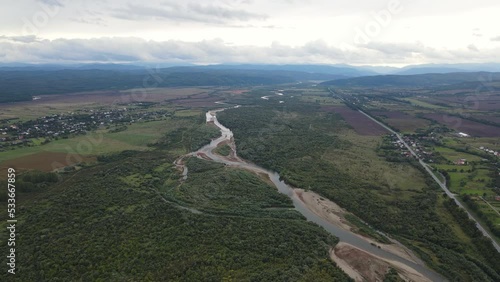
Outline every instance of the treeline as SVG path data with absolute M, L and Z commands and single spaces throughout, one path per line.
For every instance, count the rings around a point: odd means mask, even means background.
M 481 209 L 479 205 L 476 202 L 471 196 L 467 194 L 463 194 L 461 197 L 465 204 L 476 214 L 483 220 L 491 231 L 495 236 L 500 237 L 500 226 L 497 225 L 493 222 L 491 220 Z
M 484 236 L 480 230 L 476 227 L 476 223 L 468 217 L 467 213 L 463 209 L 459 208 L 453 199 L 447 199 L 444 204 L 445 206 L 460 224 L 461 228 L 466 234 L 472 238 L 472 242 L 477 248 L 482 255 L 487 261 L 492 262 L 488 267 L 482 265 L 482 263 L 476 263 L 480 267 L 487 270 L 488 274 L 492 277 L 496 277 L 496 281 L 500 281 L 500 264 L 497 262 L 500 262 L 500 254 L 494 247 L 490 239 Z M 494 271 L 491 271 L 490 268 L 491 267 Z
M 44 172 L 36 170 L 31 171 L 23 172 L 18 174 L 16 178 L 16 182 L 12 184 L 14 184 L 16 193 L 27 193 L 43 191 L 47 187 L 54 183 L 58 182 L 59 178 L 56 173 L 48 172 Z M 0 193 L 0 201 L 7 201 L 7 189 L 3 189 Z M 7 187 L 7 182 L 4 180 L 0 182 L 1 187 Z

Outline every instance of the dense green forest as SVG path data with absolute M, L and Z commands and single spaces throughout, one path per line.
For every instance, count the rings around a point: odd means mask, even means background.
M 233 130 L 239 155 L 246 159 L 278 172 L 288 182 L 294 186 L 313 190 L 343 206 L 376 228 L 392 235 L 411 246 L 428 264 L 442 273 L 452 281 L 496 281 L 500 272 L 500 256 L 489 241 L 470 235 L 468 241 L 464 241 L 455 234 L 449 225 L 443 218 L 449 215 L 439 214 L 446 212 L 440 199 L 440 191 L 429 177 L 426 188 L 412 193 L 406 198 L 398 198 L 385 197 L 379 192 L 385 189 L 377 184 L 366 181 L 355 170 L 351 173 L 342 172 L 336 165 L 322 157 L 325 152 L 342 149 L 347 151 L 353 145 L 335 134 L 345 125 L 340 117 L 330 113 L 318 112 L 318 106 L 302 104 L 293 99 L 288 99 L 285 106 L 278 107 L 271 103 L 261 103 L 259 107 L 248 107 L 228 110 L 219 114 L 220 122 Z M 455 223 L 463 225 L 462 218 L 455 218 Z
M 180 185 L 180 175 L 172 164 L 175 157 L 166 151 L 128 152 L 100 159 L 102 164 L 65 176 L 62 180 L 41 190 L 19 195 L 24 199 L 19 213 L 17 255 L 18 263 L 17 281 L 218 281 L 227 280 L 250 281 L 351 281 L 328 257 L 328 249 L 338 241 L 321 228 L 307 221 L 293 209 L 290 200 L 252 174 L 197 159 L 189 159 L 189 179 Z M 200 211 L 183 209 L 180 205 L 191 206 Z M 52 183 L 53 177 L 48 175 L 44 182 Z M 165 199 L 177 200 L 173 204 Z M 4 272 L 2 281 L 7 281 Z

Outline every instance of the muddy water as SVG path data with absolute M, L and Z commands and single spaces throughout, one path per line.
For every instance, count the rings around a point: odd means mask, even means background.
M 446 281 L 443 277 L 437 273 L 420 264 L 413 262 L 394 254 L 374 246 L 353 233 L 330 223 L 308 209 L 296 195 L 291 187 L 281 180 L 278 173 L 267 170 L 256 165 L 245 161 L 236 156 L 229 160 L 211 152 L 222 142 L 228 142 L 232 141 L 233 135 L 232 131 L 218 122 L 216 114 L 226 109 L 219 109 L 207 112 L 207 122 L 212 122 L 221 130 L 221 136 L 199 150 L 190 154 L 193 156 L 200 155 L 208 157 L 210 160 L 230 166 L 237 167 L 255 172 L 256 173 L 267 175 L 280 192 L 291 198 L 296 210 L 300 212 L 308 220 L 317 224 L 322 227 L 327 231 L 337 237 L 343 242 L 348 243 L 360 249 L 386 259 L 399 262 L 408 266 L 419 272 L 433 281 Z

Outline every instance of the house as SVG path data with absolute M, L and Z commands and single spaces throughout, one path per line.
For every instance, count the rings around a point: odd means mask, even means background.
M 462 132 L 460 132 L 459 131 L 458 136 L 463 138 L 470 137 L 470 135 Z
M 459 165 L 466 165 L 467 161 L 466 159 L 460 159 L 454 162 L 456 163 L 454 164 Z

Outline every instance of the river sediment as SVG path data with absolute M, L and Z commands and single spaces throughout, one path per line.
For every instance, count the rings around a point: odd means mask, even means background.
M 292 187 L 285 183 L 276 172 L 272 172 L 242 159 L 237 155 L 233 132 L 218 122 L 216 114 L 228 108 L 224 108 L 206 112 L 206 123 L 212 123 L 220 129 L 221 136 L 195 152 L 190 153 L 176 160 L 175 165 L 183 171 L 183 179 L 187 179 L 187 169 L 183 162 L 184 157 L 192 156 L 251 171 L 264 178 L 266 182 L 274 184 L 278 191 L 288 196 L 292 200 L 296 210 L 309 220 L 321 226 L 328 232 L 339 238 L 340 242 L 330 253 L 333 260 L 352 278 L 357 281 L 378 281 L 379 277 L 374 272 L 391 267 L 397 270 L 403 278 L 413 281 L 446 281 L 442 276 L 426 267 L 424 263 L 407 248 L 393 239 L 395 244 L 381 244 L 372 239 L 360 235 L 353 232 L 353 226 L 347 222 L 344 216 L 347 212 L 336 204 L 311 191 L 307 191 Z M 232 151 L 228 157 L 219 155 L 213 152 L 219 146 L 227 143 Z M 355 268 L 367 257 L 379 266 L 375 268 L 359 269 Z M 355 256 L 348 259 L 342 257 L 347 249 L 359 254 L 359 260 L 355 260 Z

